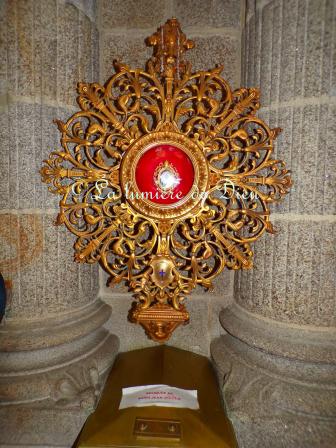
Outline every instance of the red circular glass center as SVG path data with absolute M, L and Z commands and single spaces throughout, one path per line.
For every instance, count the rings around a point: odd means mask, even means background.
M 192 187 L 194 180 L 194 172 L 193 165 L 187 154 L 178 147 L 168 144 L 160 144 L 152 147 L 145 152 L 139 159 L 136 167 L 135 176 L 137 185 L 143 198 L 159 204 L 170 204 L 175 203 L 181 200 L 188 194 Z

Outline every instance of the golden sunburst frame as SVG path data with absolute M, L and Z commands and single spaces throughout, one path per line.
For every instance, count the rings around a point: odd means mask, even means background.
M 226 267 L 232 269 L 248 269 L 252 267 L 252 253 L 250 245 L 266 231 L 272 233 L 269 206 L 287 193 L 291 185 L 289 172 L 281 160 L 272 159 L 273 143 L 280 129 L 271 129 L 255 115 L 259 107 L 259 92 L 256 88 L 232 90 L 220 75 L 222 67 L 191 73 L 191 64 L 184 60 L 184 53 L 195 45 L 182 33 L 177 19 L 171 19 L 146 41 L 154 48 L 153 57 L 147 62 L 147 70 L 131 69 L 122 63 L 115 62 L 116 72 L 104 86 L 94 83 L 78 83 L 80 111 L 71 116 L 66 123 L 56 120 L 61 134 L 62 150 L 52 152 L 41 171 L 43 181 L 50 184 L 49 190 L 62 196 L 57 223 L 65 225 L 77 238 L 75 245 L 75 261 L 91 263 L 99 262 L 110 275 L 110 286 L 125 280 L 137 299 L 130 312 L 130 319 L 142 325 L 151 339 L 161 342 L 167 340 L 178 325 L 189 322 L 189 315 L 182 301 L 197 284 L 210 289 L 213 279 Z M 174 197 L 171 193 L 176 190 L 181 195 Z M 161 196 L 150 196 L 154 193 L 160 192 Z M 146 191 L 147 184 L 152 191 Z

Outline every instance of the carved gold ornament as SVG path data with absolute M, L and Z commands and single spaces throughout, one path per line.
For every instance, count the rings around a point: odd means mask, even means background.
M 229 85 L 220 75 L 222 68 L 192 73 L 190 64 L 184 60 L 184 52 L 193 47 L 193 42 L 185 38 L 176 19 L 171 19 L 147 40 L 154 49 L 153 57 L 148 61 L 147 70 L 131 69 L 122 63 L 115 63 L 116 73 L 104 86 L 94 83 L 78 83 L 80 110 L 65 123 L 57 121 L 61 135 L 62 150 L 52 152 L 41 171 L 43 181 L 50 184 L 49 190 L 62 196 L 57 222 L 64 225 L 77 236 L 75 247 L 75 261 L 91 263 L 99 262 L 110 275 L 110 285 L 125 281 L 138 299 L 130 313 L 130 319 L 142 325 L 150 337 L 158 342 L 167 340 L 176 327 L 190 319 L 182 300 L 198 285 L 210 289 L 213 279 L 226 267 L 232 269 L 248 269 L 252 267 L 252 251 L 250 245 L 266 231 L 272 233 L 269 206 L 287 193 L 291 185 L 291 179 L 283 161 L 272 158 L 273 142 L 281 129 L 271 129 L 255 115 L 259 107 L 259 90 L 254 88 L 231 91 Z

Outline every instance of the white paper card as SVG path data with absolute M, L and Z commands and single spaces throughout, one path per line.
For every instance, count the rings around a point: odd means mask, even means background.
M 199 409 L 199 406 L 197 396 L 197 390 L 190 390 L 182 389 L 160 384 L 162 385 L 151 385 L 122 388 L 122 397 L 119 408 L 120 409 L 131 407 L 160 406 L 165 407 Z

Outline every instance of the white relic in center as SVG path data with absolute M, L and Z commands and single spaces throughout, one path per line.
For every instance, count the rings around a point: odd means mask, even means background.
M 173 172 L 167 169 L 165 169 L 160 173 L 159 177 L 159 181 L 161 188 L 165 190 L 172 189 L 173 189 L 179 184 L 180 180 Z

